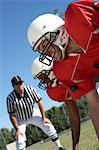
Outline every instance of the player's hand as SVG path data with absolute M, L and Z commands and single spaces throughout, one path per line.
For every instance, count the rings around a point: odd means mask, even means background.
M 23 135 L 20 130 L 21 129 L 17 129 L 15 133 L 15 140 L 18 140 L 18 136 L 20 135 L 24 136 Z
M 48 118 L 44 117 L 43 119 L 42 117 L 42 121 L 43 127 L 45 124 L 46 123 L 50 123 L 51 125 L 51 122 Z
M 68 91 L 66 99 L 67 101 L 72 100 L 72 96 L 70 95 L 69 91 Z
M 76 150 L 78 150 L 78 144 L 76 144 L 75 149 Z
M 70 97 L 65 98 L 69 101 L 73 100 L 72 99 L 71 95 Z

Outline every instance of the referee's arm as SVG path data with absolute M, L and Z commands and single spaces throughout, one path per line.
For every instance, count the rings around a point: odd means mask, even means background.
M 38 94 L 35 88 L 32 88 L 33 94 L 35 98 L 35 102 L 37 103 L 41 113 L 42 117 L 42 119 L 43 123 L 47 122 L 51 122 L 46 118 L 45 114 L 45 112 L 41 99 L 42 99 L 39 93 Z
M 8 97 L 7 98 L 7 112 L 8 110 L 10 120 L 16 131 L 17 129 L 18 131 L 18 124 L 16 118 L 17 117 L 13 114 L 15 113 L 14 109 L 14 105 L 12 100 Z
M 9 113 L 9 116 L 10 120 L 16 131 L 19 129 L 16 117 L 15 116 L 13 113 Z
M 41 99 L 38 103 L 38 106 L 42 115 L 42 119 L 44 120 L 45 116 L 45 112 Z

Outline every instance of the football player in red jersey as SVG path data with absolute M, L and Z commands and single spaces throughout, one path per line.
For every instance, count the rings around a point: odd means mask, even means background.
M 36 51 L 40 52 L 40 56 L 39 59 L 43 64 L 45 59 L 49 60 L 48 61 L 47 65 L 50 65 L 52 60 L 53 60 L 53 71 L 57 79 L 65 86 L 66 86 L 73 100 L 79 99 L 81 96 L 85 95 L 88 101 L 91 118 L 97 134 L 98 140 L 99 138 L 99 119 L 97 115 L 99 112 L 99 97 L 97 92 L 95 88 L 96 86 L 94 80 L 93 82 L 93 77 L 99 75 L 99 2 L 96 3 L 92 0 L 81 0 L 77 2 L 73 2 L 67 7 L 64 20 L 57 16 L 52 14 L 44 14 L 33 20 L 29 27 L 28 32 L 28 40 L 34 51 Z

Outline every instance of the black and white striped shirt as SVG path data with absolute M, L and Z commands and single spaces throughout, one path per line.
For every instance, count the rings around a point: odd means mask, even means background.
M 24 96 L 22 97 L 19 96 L 18 93 L 17 94 L 15 90 L 14 90 L 8 95 L 7 100 L 7 107 L 8 113 L 13 113 L 15 114 L 17 119 L 26 120 L 27 120 L 32 117 L 34 104 L 35 102 L 39 102 L 42 99 L 40 95 L 38 95 L 40 94 L 36 92 L 36 89 L 31 86 L 24 86 Z

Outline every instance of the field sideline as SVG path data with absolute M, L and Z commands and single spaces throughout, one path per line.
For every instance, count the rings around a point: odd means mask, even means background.
M 79 145 L 79 150 L 99 150 L 99 143 L 97 142 L 96 141 L 96 135 L 93 127 L 91 121 L 86 121 L 88 122 L 83 123 L 81 129 L 81 133 Z M 43 143 L 40 142 L 33 145 L 27 148 L 27 150 L 55 150 L 55 149 L 52 142 L 48 140 L 49 141 L 43 142 L 45 143 L 41 142 Z M 71 139 L 71 131 L 66 131 L 61 134 L 59 136 L 60 139 L 62 144 L 63 144 L 66 149 L 67 147 L 67 150 L 72 150 Z

